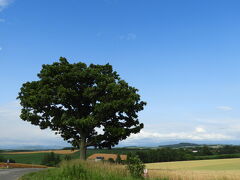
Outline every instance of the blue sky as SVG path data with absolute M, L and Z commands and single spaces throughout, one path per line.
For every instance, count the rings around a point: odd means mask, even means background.
M 149 103 L 146 108 L 140 115 L 140 119 L 145 125 L 144 131 L 121 143 L 121 145 L 142 145 L 175 141 L 233 142 L 237 141 L 240 131 L 240 103 L 239 99 L 240 85 L 240 53 L 239 49 L 240 41 L 240 10 L 240 2 L 235 0 L 106 0 L 0 0 L 0 82 L 1 86 L 0 103 L 0 142 L 7 145 L 16 144 L 45 144 L 64 144 L 62 140 L 49 131 L 41 131 L 18 118 L 20 109 L 16 97 L 23 82 L 36 80 L 36 75 L 40 70 L 42 64 L 48 64 L 58 60 L 60 56 L 64 56 L 71 62 L 81 61 L 88 63 L 104 64 L 109 62 L 114 68 L 129 84 L 138 88 L 143 99 Z M 10 128 L 15 134 L 9 133 Z

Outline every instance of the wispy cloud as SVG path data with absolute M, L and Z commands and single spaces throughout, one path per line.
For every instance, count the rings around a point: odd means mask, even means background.
M 135 40 L 137 37 L 138 36 L 134 33 L 127 33 L 129 34 L 119 36 L 120 39 L 123 40 Z
M 229 111 L 233 110 L 233 108 L 229 106 L 218 106 L 217 109 L 224 111 Z
M 9 4 L 13 2 L 13 0 L 0 0 L 0 11 L 1 11 L 9 5 Z
M 5 21 L 5 19 L 0 18 L 0 23 L 6 22 Z

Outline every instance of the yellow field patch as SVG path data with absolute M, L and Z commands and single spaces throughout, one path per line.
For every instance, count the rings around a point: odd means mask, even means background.
M 48 150 L 46 151 L 36 151 L 22 152 L 10 152 L 6 153 L 6 152 L 3 154 L 29 154 L 44 153 L 49 153 L 53 152 L 57 154 L 72 154 L 79 151 L 77 150 L 73 150 L 75 151 L 69 150 Z
M 204 160 L 186 161 L 171 162 L 155 163 L 150 163 L 146 164 L 146 166 L 148 169 L 157 170 L 180 170 L 178 169 L 185 170 L 240 170 L 240 159 L 238 158 L 234 159 L 224 159 L 208 160 Z
M 240 180 L 240 171 L 229 170 L 225 171 L 212 171 L 194 170 L 149 170 L 149 176 L 153 178 L 166 178 L 166 177 L 170 180 Z
M 185 161 L 174 162 L 156 163 L 152 163 L 146 164 L 146 168 L 149 169 L 149 176 L 152 177 L 157 177 L 162 178 L 167 177 L 171 180 L 240 180 L 240 159 L 238 158 L 236 159 L 227 159 L 207 160 Z

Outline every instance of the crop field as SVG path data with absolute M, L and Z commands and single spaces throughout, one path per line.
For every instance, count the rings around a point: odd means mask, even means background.
M 160 163 L 152 163 L 146 164 L 147 169 L 149 169 L 149 173 L 150 177 L 167 177 L 171 180 L 239 180 L 240 178 L 240 159 L 221 159 L 217 160 L 209 160 L 187 161 L 174 162 Z
M 16 163 L 33 164 L 41 164 L 43 158 L 46 153 L 36 153 L 32 154 L 0 154 L 0 156 L 4 157 L 6 159 L 12 159 L 16 161 Z M 60 155 L 60 157 L 66 156 L 64 155 Z
M 78 150 L 72 150 L 74 151 L 70 150 L 49 150 L 45 151 L 29 151 L 23 152 L 25 151 L 13 152 L 7 152 L 3 154 L 32 154 L 45 153 L 49 153 L 53 152 L 57 154 L 66 154 L 64 155 L 68 154 L 72 154 L 76 152 L 78 152 Z

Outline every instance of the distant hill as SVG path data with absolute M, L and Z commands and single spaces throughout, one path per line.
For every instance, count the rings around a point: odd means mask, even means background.
M 164 145 L 159 146 L 159 147 L 163 147 L 176 148 L 191 147 L 203 146 L 198 144 L 192 143 L 178 143 L 178 144 Z
M 24 145 L 26 146 L 16 145 L 17 146 L 11 145 L 13 146 L 0 146 L 0 150 L 48 150 L 57 149 L 61 149 L 64 147 L 60 146 L 53 146 L 55 145 L 51 146 L 40 146 L 42 145 L 36 146 L 32 146 Z

